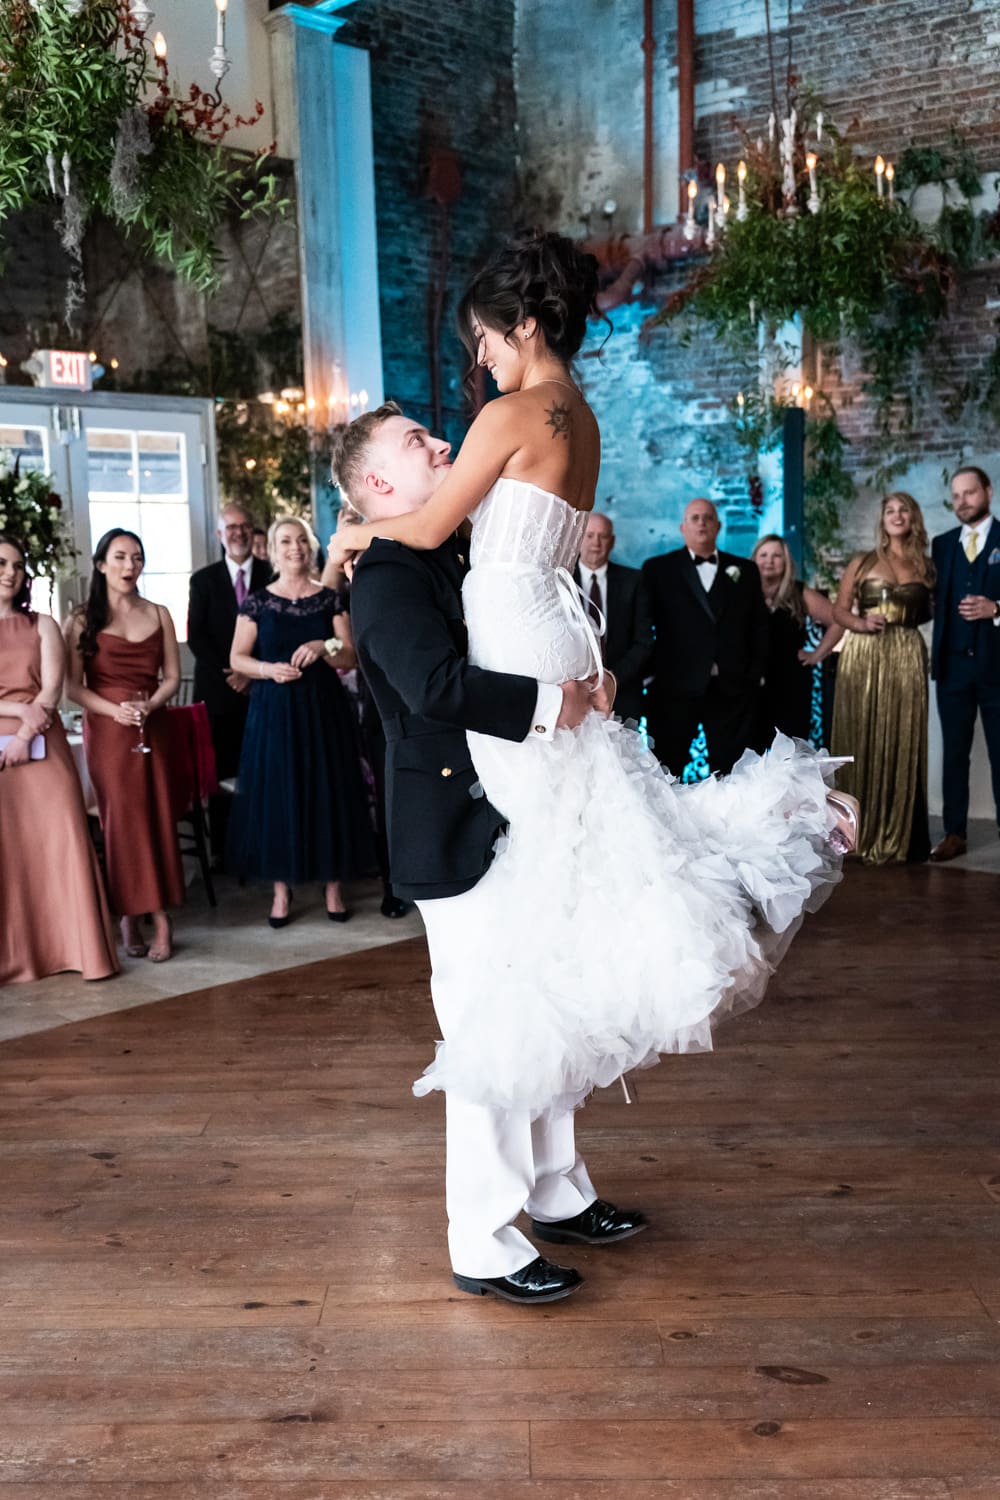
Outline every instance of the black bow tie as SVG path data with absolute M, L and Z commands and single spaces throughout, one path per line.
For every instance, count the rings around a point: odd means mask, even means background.
M 694 559 L 695 565 L 699 567 L 703 565 L 718 565 L 718 552 L 712 552 L 714 553 L 707 557 L 696 556 Z

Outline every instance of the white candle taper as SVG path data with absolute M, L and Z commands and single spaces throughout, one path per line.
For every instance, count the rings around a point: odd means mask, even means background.
M 817 185 L 817 167 L 818 159 L 816 153 L 810 152 L 805 159 L 809 175 L 810 185 L 810 195 L 808 201 L 809 212 L 815 214 L 819 211 L 820 203 Z
M 747 175 L 746 161 L 740 160 L 737 167 L 738 191 L 737 220 L 742 223 L 747 217 L 747 207 L 745 189 L 745 183 Z
M 882 156 L 878 155 L 875 160 L 874 169 L 876 176 L 878 198 L 883 198 L 884 188 L 883 180 L 885 171 L 885 163 Z

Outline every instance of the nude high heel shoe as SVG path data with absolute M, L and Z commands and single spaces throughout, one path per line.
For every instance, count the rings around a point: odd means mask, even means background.
M 827 836 L 828 843 L 839 854 L 846 855 L 855 851 L 858 843 L 860 819 L 860 803 L 852 794 L 829 790 L 825 799 L 836 815 L 836 824 Z

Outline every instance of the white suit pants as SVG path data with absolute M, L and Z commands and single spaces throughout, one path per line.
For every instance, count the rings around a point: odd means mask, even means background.
M 550 1114 L 533 1121 L 526 1112 L 491 1108 L 448 1094 L 446 1100 L 446 1193 L 449 1252 L 454 1272 L 480 1278 L 505 1276 L 529 1264 L 539 1252 L 512 1222 L 524 1210 L 538 1220 L 553 1222 L 580 1214 L 597 1196 L 584 1163 L 576 1151 L 573 1112 Z M 471 904 L 489 900 L 490 872 L 474 888 L 460 896 L 417 902 L 426 930 L 432 965 L 432 997 L 442 1037 L 447 1040 L 470 1005 L 474 1011 L 477 979 L 474 958 L 462 938 Z

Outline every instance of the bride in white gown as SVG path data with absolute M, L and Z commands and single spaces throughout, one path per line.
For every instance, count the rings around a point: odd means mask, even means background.
M 829 768 L 810 748 L 780 735 L 763 758 L 748 751 L 730 776 L 685 787 L 665 773 L 636 731 L 595 711 L 577 729 L 521 744 L 470 733 L 470 751 L 484 793 L 509 822 L 507 835 L 456 940 L 474 960 L 478 983 L 462 1018 L 415 1089 L 421 1094 L 437 1088 L 477 1103 L 538 1114 L 575 1106 L 589 1093 L 666 1052 L 708 1049 L 717 1020 L 755 1003 L 805 911 L 814 909 L 841 876 L 830 836 L 836 821 L 822 773 Z M 459 323 L 478 363 L 488 368 L 503 395 L 479 414 L 448 477 L 425 506 L 406 515 L 339 533 L 344 558 L 383 535 L 417 548 L 437 547 L 468 515 L 472 520 L 471 567 L 463 589 L 471 661 L 480 666 L 553 683 L 601 676 L 600 650 L 571 575 L 596 487 L 599 459 L 598 426 L 569 372 L 597 292 L 594 262 L 556 236 L 537 236 L 507 246 L 474 281 L 464 300 Z

